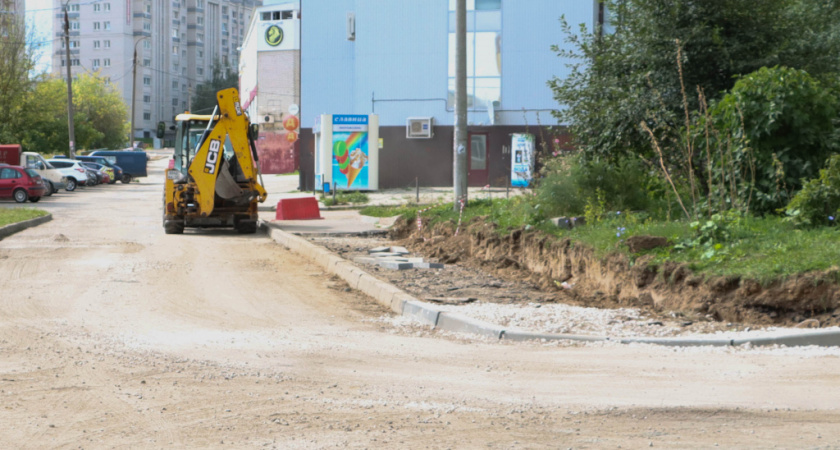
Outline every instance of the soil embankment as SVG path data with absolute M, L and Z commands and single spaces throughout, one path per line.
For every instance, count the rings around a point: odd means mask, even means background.
M 619 251 L 604 258 L 597 258 L 592 250 L 566 239 L 560 239 L 538 231 L 515 230 L 507 234 L 498 233 L 495 225 L 478 218 L 465 225 L 456 236 L 454 223 L 441 223 L 418 231 L 414 222 L 401 219 L 393 226 L 392 236 L 413 250 L 446 263 L 458 263 L 480 267 L 502 278 L 522 280 L 526 279 L 546 292 L 554 292 L 558 301 L 591 307 L 635 307 L 662 312 L 667 311 L 692 317 L 699 315 L 719 321 L 761 325 L 797 325 L 819 327 L 840 325 L 840 286 L 835 282 L 837 270 L 809 273 L 763 285 L 753 280 L 730 277 L 709 277 L 693 273 L 687 266 L 669 263 L 662 265 L 652 264 L 650 255 L 632 259 Z

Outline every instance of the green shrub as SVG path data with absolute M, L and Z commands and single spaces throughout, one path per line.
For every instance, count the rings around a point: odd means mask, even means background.
M 835 154 L 830 157 L 826 168 L 820 170 L 819 177 L 806 182 L 801 190 L 794 196 L 785 209 L 788 220 L 796 225 L 805 226 L 835 225 L 840 211 L 840 155 Z
M 606 211 L 641 210 L 659 210 L 663 208 L 665 188 L 660 180 L 651 175 L 651 171 L 640 158 L 634 157 L 619 158 L 614 162 L 603 160 L 585 161 L 578 155 L 555 158 L 547 163 L 544 178 L 540 179 L 536 191 L 536 199 L 545 217 L 584 215 L 589 210 L 590 215 L 595 213 L 602 214 Z
M 722 137 L 730 136 L 737 139 L 744 139 L 755 153 L 755 182 L 748 192 L 752 194 L 751 211 L 767 213 L 782 207 L 802 185 L 802 180 L 816 176 L 828 156 L 837 148 L 835 124 L 839 107 L 837 95 L 804 71 L 783 67 L 764 67 L 739 79 L 731 91 L 710 111 L 716 128 Z

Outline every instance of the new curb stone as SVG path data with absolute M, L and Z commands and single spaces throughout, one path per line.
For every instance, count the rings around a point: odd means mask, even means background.
M 24 230 L 47 222 L 52 220 L 52 214 L 47 214 L 47 215 L 15 223 L 0 227 L 0 240 L 1 240 L 16 233 Z
M 468 333 L 514 341 L 536 340 L 611 341 L 626 344 L 649 344 L 671 346 L 737 346 L 748 344 L 756 346 L 769 345 L 802 346 L 840 346 L 840 330 L 828 330 L 781 336 L 744 338 L 738 339 L 712 338 L 629 338 L 613 339 L 603 336 L 592 336 L 540 333 L 506 328 L 454 313 L 444 312 L 432 305 L 419 300 L 390 284 L 378 279 L 331 252 L 304 239 L 281 230 L 269 222 L 260 220 L 259 225 L 274 241 L 306 257 L 320 265 L 327 271 L 336 275 L 347 281 L 351 288 L 359 290 L 375 299 L 380 304 L 396 313 L 413 319 L 423 324 L 450 331 Z

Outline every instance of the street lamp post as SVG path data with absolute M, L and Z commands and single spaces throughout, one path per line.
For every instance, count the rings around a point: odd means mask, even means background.
M 135 103 L 136 105 L 136 78 L 137 56 L 137 44 L 144 40 L 148 38 L 148 36 L 141 38 L 135 42 L 134 48 L 132 70 L 132 87 L 131 96 L 132 100 L 131 105 L 131 112 L 129 136 L 129 147 L 133 147 L 134 135 Z

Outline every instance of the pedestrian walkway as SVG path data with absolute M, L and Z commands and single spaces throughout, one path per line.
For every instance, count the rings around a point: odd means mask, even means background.
M 363 204 L 330 208 L 320 204 L 322 219 L 308 220 L 291 220 L 275 221 L 275 211 L 277 203 L 282 199 L 314 196 L 320 200 L 320 193 L 302 192 L 298 191 L 298 174 L 287 175 L 263 175 L 264 186 L 268 193 L 267 201 L 260 206 L 260 218 L 265 221 L 272 221 L 274 226 L 290 233 L 302 235 L 350 235 L 383 234 L 394 221 L 378 220 L 360 215 L 359 209 L 369 205 L 392 206 L 412 204 L 431 205 L 452 202 L 454 198 L 454 189 L 450 187 L 425 187 L 418 189 L 388 189 L 377 191 L 366 192 L 369 202 Z M 507 196 L 520 195 L 524 190 L 485 187 L 468 189 L 470 199 L 485 198 L 503 198 Z

